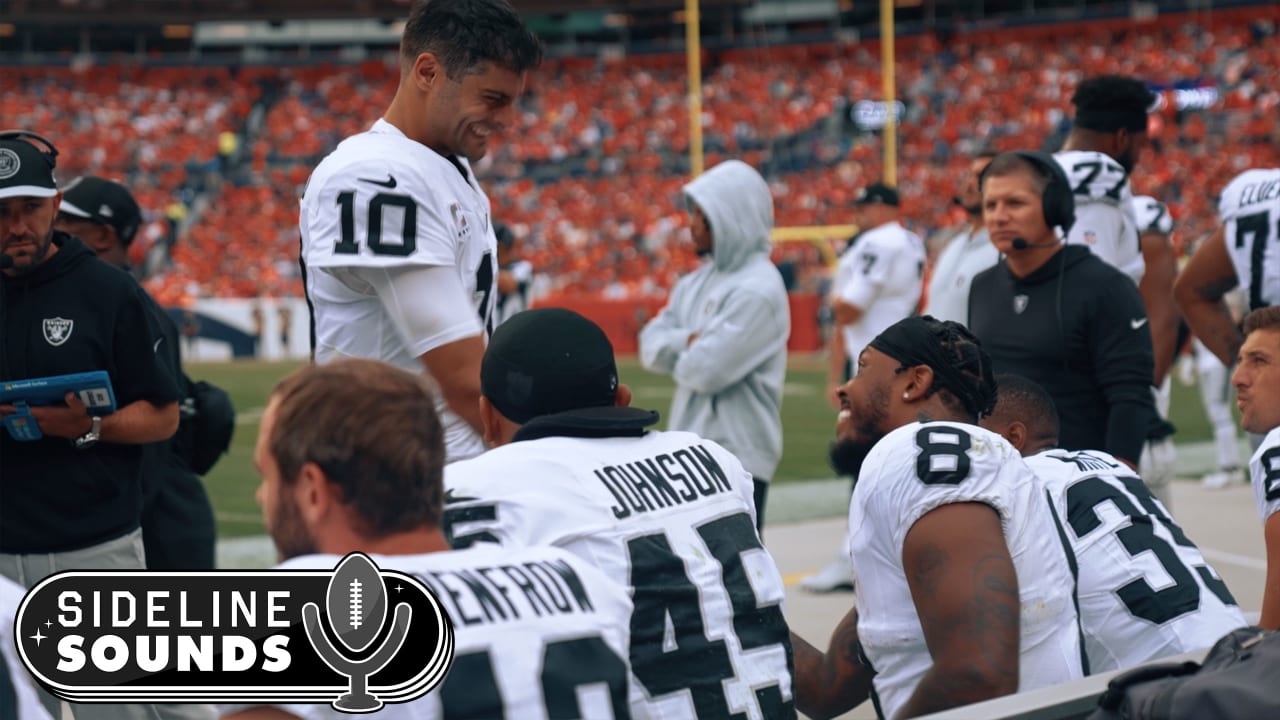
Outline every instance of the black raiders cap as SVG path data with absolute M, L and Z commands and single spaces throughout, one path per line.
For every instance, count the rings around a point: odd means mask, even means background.
M 121 184 L 94 176 L 83 176 L 69 182 L 65 187 L 60 211 L 72 216 L 83 218 L 113 227 L 121 242 L 127 247 L 132 241 L 141 223 L 141 211 L 130 192 Z
M 0 198 L 21 197 L 32 197 L 47 198 L 55 196 L 58 191 L 53 172 L 55 164 L 53 155 L 42 150 L 31 143 L 17 137 L 0 135 Z

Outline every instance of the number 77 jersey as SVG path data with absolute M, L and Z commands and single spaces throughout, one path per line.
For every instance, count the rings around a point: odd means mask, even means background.
M 446 465 L 444 526 L 454 548 L 487 541 L 510 547 L 553 545 L 580 556 L 631 590 L 634 607 L 630 620 L 629 662 L 635 679 L 631 689 L 637 718 L 765 720 L 795 718 L 792 651 L 781 607 L 785 591 L 779 571 L 756 534 L 752 478 L 737 459 L 721 446 L 686 432 L 649 432 L 640 437 L 547 437 L 510 443 L 473 459 Z
M 1280 169 L 1256 169 L 1246 171 L 1232 180 L 1222 192 L 1219 202 L 1219 213 L 1224 226 L 1224 241 L 1241 289 L 1247 296 L 1250 310 L 1280 304 Z
M 1044 484 L 1062 520 L 1077 566 L 1077 590 L 1083 634 L 1092 672 L 1115 670 L 1209 646 L 1230 631 L 1247 623 L 1222 579 L 1135 473 L 1111 456 L 1100 451 L 1068 451 L 1054 449 L 1025 459 Z

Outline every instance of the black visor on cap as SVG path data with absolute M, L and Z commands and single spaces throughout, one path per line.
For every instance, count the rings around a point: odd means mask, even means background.
M 618 378 L 612 345 L 601 328 L 578 313 L 558 308 L 546 308 L 525 311 L 514 315 L 494 331 L 481 364 L 481 384 L 483 394 L 495 408 L 511 421 L 523 424 L 536 417 L 580 409 L 613 405 L 617 395 Z

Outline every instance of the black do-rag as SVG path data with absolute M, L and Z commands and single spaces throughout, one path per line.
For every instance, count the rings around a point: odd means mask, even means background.
M 558 308 L 527 310 L 514 315 L 494 331 L 481 364 L 481 392 L 504 416 L 514 422 L 523 424 L 536 417 L 585 408 L 613 406 L 617 394 L 618 378 L 612 345 L 603 330 L 592 321 L 575 312 Z
M 925 365 L 931 368 L 934 378 L 929 394 L 944 388 L 959 400 L 970 414 L 978 418 L 988 415 L 996 405 L 997 389 L 989 356 L 982 350 L 979 342 L 962 324 L 952 321 L 940 321 L 930 316 L 909 317 L 892 325 L 871 341 L 870 346 L 908 367 Z M 963 339 L 967 344 L 955 343 Z

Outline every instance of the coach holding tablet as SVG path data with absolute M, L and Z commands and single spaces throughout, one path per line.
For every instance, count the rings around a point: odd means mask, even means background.
M 150 323 L 142 290 L 127 274 L 103 262 L 77 238 L 52 229 L 62 197 L 53 174 L 57 152 L 49 142 L 28 132 L 0 132 L 0 311 L 0 382 L 101 370 L 109 373 L 118 410 L 101 418 L 92 418 L 78 398 L 69 393 L 66 404 L 29 409 L 44 437 L 21 443 L 0 430 L 0 573 L 29 588 L 51 573 L 71 569 L 121 569 L 145 567 L 140 525 L 142 444 L 170 438 L 179 423 L 178 386 L 157 357 L 160 336 Z M 0 406 L 0 415 L 14 412 L 13 406 Z

